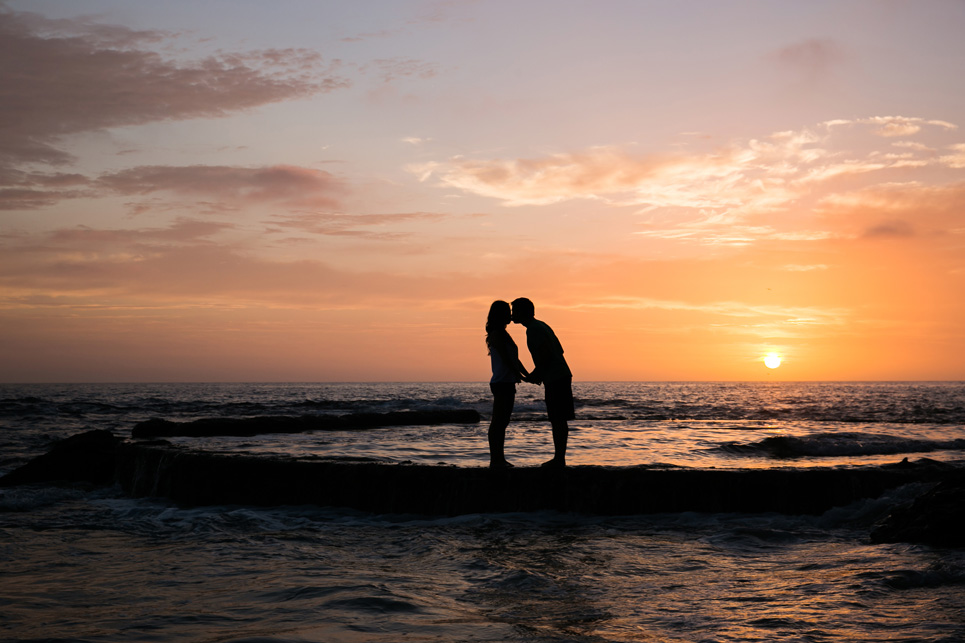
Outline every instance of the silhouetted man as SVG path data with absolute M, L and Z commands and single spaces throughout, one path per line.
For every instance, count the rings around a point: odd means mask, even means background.
M 563 355 L 563 348 L 552 329 L 545 323 L 534 318 L 535 309 L 532 302 L 526 298 L 518 298 L 512 302 L 512 321 L 526 327 L 527 343 L 534 365 L 533 371 L 523 380 L 538 385 L 543 383 L 546 406 L 552 429 L 554 448 L 554 457 L 541 466 L 561 467 L 566 465 L 565 457 L 568 435 L 568 421 L 575 418 L 574 403 L 572 391 L 572 374 Z

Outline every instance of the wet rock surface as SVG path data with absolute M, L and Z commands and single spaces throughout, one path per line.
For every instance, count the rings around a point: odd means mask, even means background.
M 48 452 L 28 462 L 0 479 L 0 486 L 11 486 L 32 483 L 61 481 L 76 482 L 85 482 L 100 485 L 113 483 L 115 476 L 117 447 L 123 441 L 106 430 L 90 430 L 54 443 Z
M 233 504 L 268 506 L 308 504 L 350 508 L 377 513 L 437 515 L 522 512 L 549 510 L 602 515 L 623 515 L 686 512 L 717 512 L 817 514 L 911 483 L 931 483 L 930 489 L 913 502 L 896 509 L 870 533 L 873 542 L 909 542 L 952 547 L 965 547 L 965 467 L 926 459 L 883 466 L 827 468 L 695 469 L 652 466 L 609 467 L 579 466 L 556 469 L 525 467 L 507 469 L 379 463 L 340 458 L 308 460 L 280 457 L 213 453 L 156 440 L 125 441 L 104 430 L 91 430 L 55 443 L 50 450 L 0 479 L 0 486 L 66 481 L 105 485 L 118 483 L 131 497 L 165 497 L 186 506 Z
M 940 482 L 908 505 L 896 509 L 871 532 L 872 542 L 908 542 L 950 547 L 965 547 L 965 477 L 959 474 L 954 477 Z
M 883 467 L 721 470 L 703 470 L 679 468 L 574 466 L 556 470 L 533 467 L 493 470 L 487 468 L 327 461 L 212 453 L 177 447 L 131 443 L 122 446 L 117 479 L 134 496 L 163 496 L 187 505 L 230 504 L 274 505 L 309 504 L 352 508 L 370 512 L 442 515 L 550 510 L 606 515 L 658 513 L 683 511 L 815 514 L 865 498 L 877 497 L 885 491 L 911 482 L 938 481 L 950 476 L 957 469 L 930 462 Z
M 325 430 L 359 430 L 391 426 L 404 426 L 450 424 L 474 424 L 480 421 L 481 415 L 473 409 L 455 409 L 430 411 L 403 411 L 380 413 L 363 413 L 340 415 L 271 416 L 244 418 L 205 418 L 188 422 L 178 422 L 162 419 L 152 419 L 135 425 L 131 436 L 136 439 L 164 437 L 202 437 L 231 436 L 248 437 L 262 434 L 291 433 Z

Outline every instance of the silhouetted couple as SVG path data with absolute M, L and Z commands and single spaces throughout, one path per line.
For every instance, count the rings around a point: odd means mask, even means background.
M 548 467 L 563 467 L 566 463 L 565 457 L 568 437 L 568 421 L 575 418 L 572 390 L 572 374 L 563 355 L 563 349 L 553 330 L 545 323 L 536 319 L 534 305 L 528 298 L 518 298 L 511 305 L 503 301 L 492 302 L 486 325 L 486 341 L 491 359 L 492 375 L 490 386 L 494 397 L 492 418 L 488 434 L 491 458 L 490 466 L 496 468 L 514 466 L 505 459 L 504 449 L 505 433 L 515 404 L 516 384 L 523 381 L 543 386 L 548 417 L 552 427 L 554 457 L 541 466 Z M 517 346 L 506 329 L 510 321 L 523 325 L 526 329 L 527 343 L 534 365 L 533 372 L 527 372 L 519 358 Z

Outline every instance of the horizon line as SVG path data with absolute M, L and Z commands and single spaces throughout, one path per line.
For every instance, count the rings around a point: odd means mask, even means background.
M 314 381 L 302 380 L 135 380 L 130 381 L 60 381 L 0 382 L 0 386 L 71 385 L 120 385 L 203 384 L 226 385 L 256 384 L 260 385 L 299 384 L 303 385 L 326 384 L 479 384 L 483 385 L 488 384 L 488 380 L 318 380 Z M 785 384 L 808 383 L 830 383 L 834 384 L 855 383 L 960 383 L 965 384 L 965 379 L 922 379 L 870 380 L 863 379 L 847 380 L 774 380 L 770 379 L 750 380 L 729 380 L 709 379 L 707 380 L 573 380 L 573 384 L 620 383 L 682 384 L 708 384 L 712 383 L 745 384 L 772 383 Z

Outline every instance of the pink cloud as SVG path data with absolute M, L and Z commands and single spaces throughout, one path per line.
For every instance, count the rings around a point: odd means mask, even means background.
M 169 242 L 184 243 L 197 242 L 223 231 L 233 228 L 232 224 L 180 218 L 165 228 L 148 228 L 128 230 L 122 229 L 96 229 L 85 226 L 61 229 L 51 232 L 46 239 L 51 248 L 58 247 L 83 248 L 99 250 L 121 245 L 131 247 L 132 243 L 144 246 L 157 242 Z
M 259 256 L 246 246 L 219 242 L 217 235 L 234 227 L 229 224 L 181 218 L 169 227 L 130 229 L 108 229 L 83 226 L 61 229 L 41 235 L 14 235 L 0 238 L 0 312 L 15 306 L 61 306 L 67 301 L 79 307 L 130 307 L 179 308 L 229 306 L 271 307 L 278 306 L 392 306 L 391 302 L 424 302 L 460 299 L 484 281 L 450 274 L 430 276 L 402 275 L 391 272 L 346 269 L 316 260 L 278 260 Z
M 401 78 L 413 77 L 423 79 L 430 79 L 437 75 L 438 69 L 436 64 L 409 58 L 399 58 L 395 59 L 376 59 L 372 64 L 382 81 L 388 83 Z M 369 67 L 363 67 L 361 71 L 366 72 Z
M 66 196 L 62 193 L 24 188 L 7 188 L 5 189 L 0 189 L 0 210 L 28 210 L 46 207 L 53 205 Z
M 848 121 L 828 121 L 806 130 L 778 132 L 765 138 L 731 142 L 729 146 L 713 150 L 682 150 L 671 156 L 632 154 L 629 148 L 597 147 L 581 151 L 533 158 L 494 159 L 457 157 L 445 161 L 413 165 L 407 168 L 421 180 L 438 179 L 439 185 L 498 200 L 508 206 L 545 205 L 576 199 L 591 199 L 613 206 L 634 206 L 637 214 L 646 214 L 640 235 L 669 240 L 742 247 L 760 240 L 822 240 L 841 235 L 855 237 L 879 224 L 881 216 L 862 220 L 860 229 L 843 231 L 840 223 L 825 217 L 819 221 L 800 214 L 815 210 L 823 211 L 856 197 L 865 202 L 887 192 L 888 200 L 878 206 L 889 210 L 907 196 L 890 188 L 898 184 L 932 186 L 920 192 L 936 199 L 958 194 L 952 170 L 962 169 L 960 144 L 945 144 L 955 154 L 939 155 L 931 147 L 908 140 L 897 154 L 893 143 L 880 137 L 882 126 L 910 135 L 947 135 L 956 129 L 952 123 L 904 117 L 879 117 Z
M 848 236 L 869 239 L 895 239 L 930 238 L 937 240 L 961 231 L 961 213 L 965 207 L 965 180 L 950 184 L 930 186 L 914 183 L 881 185 L 826 197 L 819 202 L 816 212 L 827 226 L 837 228 Z
M 9 167 L 0 167 L 0 210 L 28 210 L 50 206 L 63 199 L 74 198 L 88 194 L 89 179 L 79 174 L 71 173 L 55 173 L 25 172 Z
M 189 197 L 205 197 L 217 199 L 222 205 L 226 202 L 235 204 L 271 202 L 304 207 L 330 208 L 337 206 L 338 198 L 348 191 L 343 181 L 326 171 L 283 165 L 252 168 L 229 166 L 199 166 L 141 166 L 102 176 L 97 181 L 97 186 L 119 194 L 140 196 L 163 192 Z
M 127 196 L 171 195 L 197 199 L 194 206 L 207 213 L 229 212 L 251 203 L 273 203 L 290 207 L 329 209 L 336 207 L 348 190 L 343 180 L 326 171 L 287 165 L 251 167 L 197 165 L 193 166 L 140 166 L 90 179 L 80 174 L 28 172 L 0 168 L 0 210 L 25 210 L 51 206 L 64 199 L 102 196 L 116 194 Z M 128 203 L 133 215 L 149 211 L 176 209 L 184 205 L 157 198 Z
M 437 221 L 447 216 L 442 214 L 423 212 L 412 213 L 370 214 L 304 213 L 288 216 L 277 216 L 270 222 L 274 229 L 269 229 L 270 232 L 293 230 L 306 233 L 333 236 L 355 236 L 375 239 L 392 240 L 408 235 L 408 233 L 385 230 L 389 227 L 404 223 L 424 221 Z
M 455 158 L 448 163 L 434 163 L 410 166 L 410 170 L 424 180 L 438 174 L 443 183 L 470 192 L 503 200 L 509 205 L 548 204 L 575 198 L 596 198 L 615 195 L 633 190 L 651 178 L 663 168 L 673 166 L 675 161 L 635 158 L 613 148 L 595 148 L 581 152 L 558 154 L 541 158 L 499 159 L 479 159 Z
M 867 239 L 896 239 L 913 237 L 916 233 L 913 227 L 908 222 L 901 220 L 892 220 L 883 222 L 866 229 L 862 236 Z
M 49 20 L 35 14 L 14 12 L 0 8 L 0 99 L 5 115 L 0 121 L 0 165 L 22 162 L 66 163 L 72 157 L 58 146 L 62 136 L 105 128 L 200 117 L 216 117 L 257 106 L 346 87 L 349 83 L 324 64 L 317 52 L 291 49 L 230 54 L 185 62 L 167 58 L 149 48 L 173 36 L 156 31 L 137 31 L 121 26 L 98 24 L 83 20 Z
M 813 38 L 786 46 L 774 52 L 771 57 L 784 70 L 799 74 L 807 81 L 817 81 L 826 77 L 838 66 L 847 61 L 848 55 L 844 47 L 835 40 L 828 38 Z

